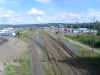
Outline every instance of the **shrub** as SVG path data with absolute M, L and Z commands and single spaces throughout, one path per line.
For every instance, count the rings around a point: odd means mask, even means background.
M 77 40 L 82 43 L 88 45 L 92 47 L 99 48 L 100 48 L 100 36 L 96 36 L 88 34 L 89 35 L 85 34 L 83 35 L 71 36 L 68 37 L 75 40 Z

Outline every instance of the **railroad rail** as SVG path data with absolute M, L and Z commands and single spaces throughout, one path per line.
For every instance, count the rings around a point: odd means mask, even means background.
M 61 48 L 65 48 L 63 49 L 73 57 L 78 57 L 72 50 L 71 48 L 67 47 L 67 45 L 63 42 L 60 40 L 56 39 L 50 35 L 48 35 L 51 39 L 55 41 L 60 45 L 63 47 Z
M 65 44 L 61 41 L 56 39 L 50 35 L 49 34 L 47 35 L 49 39 L 48 38 L 49 42 L 48 43 L 51 41 L 53 41 L 51 43 L 53 44 L 56 49 L 56 52 L 58 48 L 57 47 L 57 46 L 56 47 L 54 43 L 58 44 L 60 47 L 61 45 L 61 49 L 62 47 L 64 51 L 65 50 L 72 58 L 76 58 L 79 57 L 75 55 L 72 51 L 72 50 L 69 49 L 66 45 L 67 44 Z M 61 74 L 59 75 L 66 75 L 63 73 L 63 69 L 62 71 L 60 67 L 62 66 L 59 67 L 59 62 L 55 56 L 53 57 L 56 61 L 55 62 L 59 68 L 61 72 Z M 79 75 L 79 71 L 77 71 L 72 68 L 74 66 L 71 66 L 71 68 L 74 73 L 74 75 Z M 75 61 L 77 60 L 70 62 L 77 65 L 81 64 L 78 62 L 80 61 Z M 62 56 L 58 53 L 61 58 Z M 66 54 L 65 56 L 67 56 Z M 50 52 L 49 51 L 49 53 L 50 53 Z M 51 40 L 50 40 L 50 39 L 51 39 Z
M 72 58 L 78 58 L 78 56 L 77 56 L 73 53 L 71 49 L 68 48 L 64 42 L 59 40 L 55 38 L 51 35 L 47 33 L 45 34 L 41 32 L 42 33 L 38 36 L 41 38 L 38 38 L 42 40 L 42 44 L 40 44 L 40 41 L 36 42 L 38 41 L 34 40 L 40 47 L 41 45 L 41 49 L 45 50 L 45 52 L 48 58 L 48 62 L 52 63 L 51 64 L 51 66 L 54 72 L 54 75 L 66 75 L 66 72 L 64 71 L 66 71 L 61 64 L 64 63 L 61 61 L 65 61 L 66 63 L 66 59 L 62 57 L 65 56 L 63 57 L 68 57 L 69 59 Z M 73 68 L 73 64 L 78 65 L 80 64 L 79 61 L 75 60 L 76 61 L 71 61 L 71 65 L 67 64 L 71 71 L 72 70 L 71 72 L 73 72 L 73 74 L 68 74 L 71 75 L 80 75 L 80 71 L 78 71 L 74 66 Z M 60 54 L 62 51 L 63 49 L 66 53 L 66 54 L 62 54 L 64 53 Z M 66 55 L 67 53 L 69 55 Z M 66 64 L 65 66 L 67 67 Z

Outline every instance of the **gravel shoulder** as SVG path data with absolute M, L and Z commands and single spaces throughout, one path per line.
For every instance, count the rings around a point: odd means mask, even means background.
M 3 75 L 4 65 L 5 64 L 12 61 L 12 60 L 21 56 L 25 54 L 24 53 L 27 47 L 27 44 L 26 43 L 22 41 L 17 38 L 9 37 L 5 37 L 7 38 L 3 38 L 8 41 L 2 42 L 2 38 L 0 38 L 1 41 L 0 42 L 1 43 L 0 46 L 0 75 Z

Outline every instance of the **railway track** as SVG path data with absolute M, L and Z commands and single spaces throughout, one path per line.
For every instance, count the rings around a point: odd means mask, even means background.
M 43 42 L 45 45 L 46 49 L 46 53 L 48 57 L 48 61 L 51 62 L 51 65 L 55 74 L 56 75 L 68 75 L 66 74 L 71 75 L 81 75 L 80 72 L 81 71 L 79 71 L 71 65 L 72 64 L 80 65 L 79 64 L 79 62 L 77 61 L 71 61 L 70 64 L 71 62 L 70 66 L 69 64 L 64 64 L 66 63 L 61 61 L 66 61 L 66 59 L 67 57 L 69 61 L 71 60 L 69 59 L 76 58 L 78 57 L 67 47 L 66 46 L 63 42 L 59 41 L 58 40 L 54 38 L 50 35 L 46 33 L 44 33 L 46 34 L 42 33 L 44 35 L 40 35 L 42 36 L 43 39 L 44 37 L 43 41 L 45 42 Z M 68 71 L 67 72 L 68 68 L 70 70 L 69 73 L 67 73 Z
M 58 36 L 53 36 L 53 35 L 48 33 L 48 32 L 41 31 L 41 32 L 36 33 L 35 36 L 34 41 L 40 48 L 43 52 L 44 53 L 43 57 L 44 55 L 42 62 L 46 65 L 44 66 L 48 66 L 48 73 L 51 68 L 54 74 L 51 74 L 51 71 L 50 74 L 51 75 L 87 75 L 91 74 L 92 75 L 96 75 L 100 74 L 99 69 L 98 70 L 95 68 L 99 67 L 98 65 L 97 67 L 98 63 L 89 63 L 91 62 L 95 62 L 94 59 L 95 58 L 92 58 L 88 61 L 89 58 L 85 57 L 87 58 L 82 58 L 77 56 L 77 55 L 74 54 L 73 50 L 71 50 L 71 49 L 67 47 L 67 45 L 65 41 L 59 38 L 56 37 Z M 96 60 L 98 59 L 99 61 L 98 57 Z
M 51 64 L 51 66 L 54 72 L 54 75 L 64 75 L 61 68 L 60 67 L 57 61 L 56 56 L 53 51 L 54 51 L 54 48 L 53 47 L 49 47 L 52 45 L 48 42 L 50 42 L 46 37 L 44 42 L 46 43 L 44 44 L 49 46 L 46 46 L 46 52 L 48 59 L 48 60 Z M 44 36 L 43 35 L 43 37 L 44 37 Z
M 62 51 L 63 52 L 62 54 L 64 54 L 65 57 L 69 57 L 69 60 L 70 58 L 75 59 L 74 61 L 71 61 L 72 64 L 74 64 L 74 65 L 80 65 L 80 61 L 78 60 L 80 58 L 77 55 L 74 54 L 74 52 L 71 49 L 67 47 L 67 45 L 64 43 L 64 41 L 57 39 L 48 34 L 47 34 L 52 39 L 52 41 L 55 41 L 55 43 L 62 47 L 61 48 L 64 48 L 62 50 L 64 50 L 64 51 Z M 74 66 L 70 65 L 71 68 L 74 73 L 74 75 L 82 75 L 80 73 L 82 73 L 82 71 L 76 70 L 76 69 L 72 68 Z M 54 43 L 52 43 L 54 46 L 56 45 Z M 56 51 L 58 46 L 56 46 Z M 66 59 L 65 60 L 66 61 Z M 61 50 L 61 49 L 60 49 Z M 58 54 L 59 54 L 59 53 Z M 61 56 L 61 55 L 60 55 Z

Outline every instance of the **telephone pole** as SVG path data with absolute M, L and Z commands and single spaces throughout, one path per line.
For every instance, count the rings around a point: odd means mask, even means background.
M 91 43 L 92 47 L 92 53 L 94 53 L 95 43 L 95 26 L 96 20 L 94 16 L 93 18 L 93 24 L 92 22 L 93 26 L 92 24 L 93 28 L 93 32 L 92 30 L 93 34 L 93 39 L 91 40 L 92 42 L 91 41 L 92 45 Z M 92 55 L 91 54 L 91 56 L 92 56 Z

